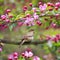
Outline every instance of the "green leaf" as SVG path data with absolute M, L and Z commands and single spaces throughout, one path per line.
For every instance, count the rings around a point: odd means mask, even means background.
M 58 42 L 53 44 L 58 47 L 60 46 L 60 42 Z
M 14 26 L 15 28 L 16 24 L 13 24 L 9 26 L 9 30 L 12 31 L 13 29 Z
M 39 1 L 40 0 L 32 0 L 32 4 L 35 6 L 37 6 Z
M 25 15 L 28 14 L 33 14 L 33 11 L 27 11 L 26 10 Z
M 16 15 L 18 16 L 14 19 L 17 20 L 24 17 L 25 16 L 24 13 L 22 13 L 18 15 Z
M 54 9 L 53 11 L 48 11 L 47 14 L 51 15 L 55 15 Z
M 21 55 L 18 60 L 25 60 L 25 57 L 24 59 Z

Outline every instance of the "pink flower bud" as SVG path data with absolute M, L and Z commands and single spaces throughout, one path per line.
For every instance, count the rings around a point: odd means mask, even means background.
M 52 39 L 54 42 L 58 42 L 58 38 L 57 37 L 53 37 Z
M 46 36 L 46 40 L 50 40 L 51 38 L 51 36 Z
M 53 9 L 54 8 L 49 8 L 49 11 L 52 11 Z
M 27 10 L 27 6 L 24 6 L 23 9 L 23 11 L 26 11 Z
M 9 9 L 7 9 L 6 12 L 7 13 L 11 12 L 11 10 Z
M 25 57 L 25 53 L 20 54 L 24 57 Z
M 4 20 L 6 19 L 6 16 L 5 15 L 1 15 L 1 19 Z
M 13 16 L 11 15 L 9 15 L 9 18 L 13 18 Z
M 39 1 L 38 6 L 42 5 L 42 2 L 40 2 Z
M 14 60 L 18 60 L 18 57 L 16 56 L 15 55 Z
M 10 60 L 14 60 L 11 58 L 7 59 Z
M 15 52 L 13 54 L 14 57 L 18 56 L 18 54 L 19 53 Z
M 32 3 L 29 3 L 29 6 L 32 7 Z
M 18 22 L 18 26 L 22 26 L 24 24 L 22 22 Z
M 54 7 L 54 5 L 55 4 L 51 3 L 51 7 Z
M 39 26 L 41 26 L 43 24 L 39 21 L 38 21 L 35 23 Z
M 56 36 L 58 39 L 59 41 L 60 39 L 60 34 L 57 34 Z
M 53 24 L 52 22 L 51 27 L 56 28 L 57 25 L 54 23 Z
M 56 16 L 57 19 L 59 16 L 59 14 L 54 15 Z
M 29 48 L 26 50 L 29 52 L 32 50 Z M 33 31 L 33 29 L 29 30 L 32 31 Z
M 9 55 L 8 58 L 8 60 L 13 60 L 13 56 L 11 55 Z
M 28 26 L 31 24 L 27 23 L 25 24 Z
M 9 27 L 6 25 L 3 26 L 4 29 Z
M 49 6 L 51 6 L 51 3 L 49 2 L 46 4 Z
M 44 29 L 48 30 L 49 28 L 49 26 Z
M 55 7 L 55 10 L 58 10 L 58 7 Z
M 26 17 L 30 17 L 30 14 L 27 14 Z

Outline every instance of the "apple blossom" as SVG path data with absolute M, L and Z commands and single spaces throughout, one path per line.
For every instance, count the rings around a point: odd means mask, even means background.
M 6 19 L 6 15 L 1 15 L 1 19 L 4 20 Z
M 0 46 L 0 52 L 2 52 L 2 48 Z
M 36 12 L 37 11 L 35 7 L 33 7 L 32 10 L 34 12 Z
M 29 51 L 25 51 L 24 55 L 25 53 L 25 57 L 28 57 L 26 58 L 31 57 L 33 56 L 33 53 L 31 51 L 27 52 Z
M 58 2 L 54 5 L 57 7 L 60 7 L 60 2 Z
M 40 11 L 45 11 L 47 7 L 47 5 L 45 3 L 44 5 L 40 5 L 39 7 Z
M 37 56 L 35 56 L 34 55 L 33 60 L 39 60 L 41 59 Z
M 33 16 L 36 21 L 39 17 L 35 12 L 33 15 Z

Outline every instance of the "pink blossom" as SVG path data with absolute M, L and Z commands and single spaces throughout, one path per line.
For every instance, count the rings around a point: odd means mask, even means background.
M 26 11 L 27 10 L 27 6 L 24 6 L 23 9 L 23 11 Z
M 33 53 L 31 51 L 27 52 L 29 51 L 25 51 L 24 55 L 26 56 L 24 57 L 32 57 L 33 55 Z
M 29 57 L 29 54 L 26 50 L 25 53 L 25 57 Z
M 18 54 L 19 53 L 15 52 L 13 54 L 14 57 L 18 56 Z
M 24 23 L 28 23 L 33 21 L 34 19 L 35 18 L 27 17 Z
M 37 56 L 35 56 L 34 55 L 33 60 L 39 60 L 41 59 Z
M 60 2 L 58 2 L 54 5 L 57 7 L 60 7 Z
M 38 21 L 35 23 L 39 26 L 41 26 L 43 24 L 39 21 Z
M 32 7 L 32 3 L 29 3 L 29 6 Z
M 58 38 L 56 37 L 52 37 L 51 40 L 55 42 L 58 42 Z
M 5 15 L 1 15 L 1 19 L 4 20 L 6 19 L 6 16 Z
M 23 24 L 23 22 L 18 22 L 18 24 L 17 22 L 18 26 L 22 26 Z
M 42 5 L 42 2 L 40 2 L 39 1 L 38 6 Z
M 33 12 L 36 12 L 36 8 L 32 8 Z
M 11 21 L 8 19 L 6 19 L 5 22 L 9 23 Z
M 2 52 L 2 48 L 0 46 L 0 52 Z
M 51 27 L 55 28 L 56 27 L 56 23 L 51 23 Z
M 20 54 L 24 57 L 25 57 L 25 53 Z
M 46 38 L 46 40 L 50 40 L 51 38 L 51 36 L 47 35 Z
M 56 36 L 58 39 L 59 41 L 60 39 L 60 34 L 57 34 Z
M 14 60 L 18 60 L 18 57 L 16 56 L 15 55 Z
M 27 17 L 24 23 L 25 24 L 27 25 L 28 23 L 28 26 L 34 25 L 34 21 L 33 23 L 34 19 L 35 18 Z
M 42 11 L 46 10 L 47 6 L 45 3 L 44 5 L 41 5 L 40 4 L 39 9 Z
M 8 13 L 12 11 L 9 9 L 6 10 L 7 14 Z
M 13 60 L 14 59 L 12 54 L 8 56 L 8 60 Z
M 54 4 L 49 2 L 48 1 L 47 5 L 53 7 L 54 7 Z
M 18 54 L 19 53 L 15 52 L 14 53 L 9 55 L 8 58 L 8 60 L 17 60 L 18 58 Z
M 30 58 L 31 56 L 32 58 L 33 54 L 30 50 L 29 55 Z
M 39 18 L 39 16 L 35 13 L 34 12 L 33 16 L 35 20 Z

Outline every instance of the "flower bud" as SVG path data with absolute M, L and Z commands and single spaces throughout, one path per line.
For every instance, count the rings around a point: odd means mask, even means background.
M 6 16 L 5 15 L 1 15 L 1 19 L 4 20 L 6 19 Z
M 32 7 L 32 3 L 29 3 L 29 6 Z

